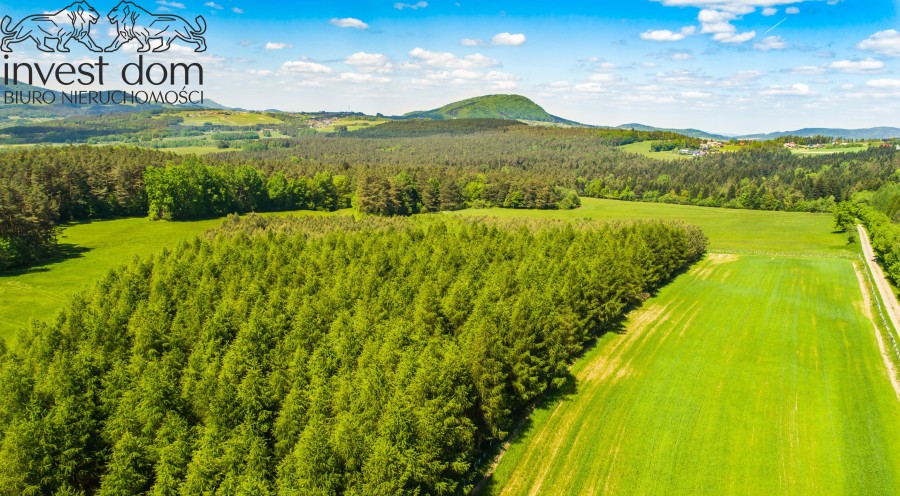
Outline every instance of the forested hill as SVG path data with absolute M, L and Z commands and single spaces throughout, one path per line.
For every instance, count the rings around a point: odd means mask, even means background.
M 33 324 L 8 351 L 0 341 L 0 486 L 6 494 L 457 494 L 472 488 L 473 467 L 487 448 L 506 436 L 524 406 L 548 389 L 566 384 L 570 358 L 660 283 L 702 256 L 706 240 L 698 228 L 665 222 L 571 224 L 551 221 L 463 220 L 444 217 L 355 219 L 344 217 L 229 220 L 222 230 L 146 261 L 138 260 L 111 273 L 93 289 L 77 296 L 52 324 Z
M 503 94 L 482 96 L 455 102 L 433 110 L 413 112 L 404 115 L 403 118 L 421 118 L 442 120 L 449 119 L 499 119 L 562 124 L 581 126 L 581 124 L 548 114 L 544 109 L 528 98 L 520 95 Z

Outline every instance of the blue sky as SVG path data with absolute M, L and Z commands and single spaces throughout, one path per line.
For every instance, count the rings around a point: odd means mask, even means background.
M 250 2 L 243 0 L 145 0 L 139 4 L 154 12 L 170 11 L 192 20 L 198 13 L 206 16 L 208 52 L 195 55 L 186 44 L 156 58 L 166 61 L 202 61 L 206 70 L 205 95 L 226 105 L 253 109 L 314 110 L 353 110 L 394 114 L 435 107 L 455 100 L 489 93 L 517 93 L 530 97 L 553 114 L 592 124 L 613 125 L 632 122 L 671 127 L 693 127 L 716 132 L 743 133 L 814 127 L 900 126 L 900 0 L 664 0 L 533 2 L 529 1 L 385 0 L 318 2 Z M 0 13 L 18 19 L 27 14 L 55 10 L 66 3 L 30 2 L 0 4 Z M 62 54 L 44 55 L 25 43 L 14 45 L 16 60 L 63 60 Z M 96 41 L 106 47 L 114 36 L 105 20 L 93 30 Z M 136 44 L 104 58 L 121 64 L 134 59 Z M 67 60 L 87 60 L 96 55 L 75 44 Z M 118 2 L 94 0 L 89 2 L 103 14 Z

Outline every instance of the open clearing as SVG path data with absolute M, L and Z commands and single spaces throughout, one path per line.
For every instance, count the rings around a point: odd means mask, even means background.
M 656 152 L 651 151 L 651 145 L 661 141 L 658 140 L 654 141 L 645 141 L 628 144 L 618 147 L 621 150 L 626 152 L 633 153 L 660 160 L 685 159 L 689 159 L 693 158 L 692 156 L 679 154 L 677 150 Z
M 584 207 L 576 211 L 530 212 L 503 210 L 464 211 L 459 214 L 514 215 L 566 218 L 673 218 L 700 225 L 710 238 L 710 255 L 628 316 L 623 333 L 608 333 L 572 367 L 577 390 L 562 399 L 539 407 L 499 462 L 486 487 L 485 494 L 900 494 L 900 409 L 853 264 L 860 264 L 855 246 L 846 246 L 846 236 L 833 233 L 829 215 L 744 211 L 583 199 Z
M 17 330 L 26 326 L 31 319 L 50 319 L 64 304 L 71 293 L 96 281 L 112 268 L 129 261 L 136 256 L 149 256 L 168 246 L 174 246 L 220 224 L 222 219 L 182 222 L 152 222 L 144 218 L 128 218 L 124 219 L 71 224 L 63 227 L 59 242 L 68 255 L 58 261 L 24 270 L 0 273 L 0 339 L 6 339 L 14 335 Z M 324 215 L 320 212 L 300 211 L 265 215 Z
M 273 125 L 280 124 L 284 121 L 270 116 L 252 112 L 230 111 L 190 111 L 179 114 L 183 119 L 182 126 L 200 126 L 209 125 L 232 126 Z
M 861 312 L 862 296 L 852 264 L 849 260 L 751 256 L 723 260 L 712 256 L 668 286 L 629 317 L 624 334 L 608 334 L 573 368 L 578 392 L 535 413 L 524 434 L 505 455 L 495 473 L 490 493 L 520 494 L 900 494 L 900 407 L 881 359 L 870 320 Z
M 846 236 L 833 234 L 833 220 L 831 214 L 816 214 L 743 210 L 607 200 L 582 198 L 582 207 L 574 210 L 550 210 L 534 211 L 503 209 L 473 209 L 453 212 L 458 215 L 525 216 L 539 218 L 582 219 L 664 219 L 681 220 L 701 227 L 710 240 L 710 251 L 733 251 L 746 254 L 765 252 L 801 254 L 819 254 L 856 257 L 855 253 L 846 243 Z

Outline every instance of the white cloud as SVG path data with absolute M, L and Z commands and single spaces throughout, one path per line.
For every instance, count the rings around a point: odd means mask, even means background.
M 807 96 L 811 94 L 810 86 L 802 83 L 797 83 L 789 86 L 783 86 L 775 85 L 770 87 L 762 92 L 763 95 L 782 96 Z
M 232 7 L 232 12 L 236 14 L 244 14 L 244 10 L 238 7 Z
M 449 52 L 437 52 L 429 51 L 418 47 L 409 52 L 410 57 L 422 63 L 431 67 L 449 69 L 485 68 L 499 65 L 499 62 L 477 53 L 463 57 L 461 57 Z
M 762 10 L 762 15 L 765 16 L 773 16 L 777 14 L 778 13 L 778 9 L 771 7 L 767 7 Z
M 265 77 L 272 76 L 275 74 L 273 71 L 264 69 L 249 69 L 248 68 L 247 73 L 256 76 L 260 76 Z
M 766 51 L 784 49 L 786 45 L 785 41 L 779 36 L 770 36 L 765 38 L 754 44 L 755 48 L 762 51 Z
M 714 81 L 707 76 L 686 70 L 674 70 L 669 72 L 660 72 L 656 74 L 656 80 L 664 85 L 695 87 L 700 87 L 713 85 Z
M 874 80 L 870 80 L 865 84 L 869 87 L 880 89 L 893 90 L 900 91 L 900 79 L 878 79 Z
M 711 97 L 712 93 L 708 92 L 694 91 L 687 91 L 680 94 L 681 97 L 687 99 L 706 99 Z
M 608 74 L 600 73 L 602 74 L 593 74 L 588 78 L 590 82 L 606 83 L 610 83 L 614 82 L 618 80 L 618 78 L 612 75 Z
M 157 0 L 157 4 L 167 7 L 180 9 L 184 9 L 186 8 L 185 4 L 184 4 L 180 2 L 172 2 L 164 0 Z
M 373 83 L 384 84 L 392 81 L 389 77 L 379 76 L 375 76 L 372 74 L 363 74 L 347 72 L 340 74 L 340 80 L 355 83 Z
M 390 58 L 383 54 L 376 53 L 356 52 L 345 59 L 345 63 L 354 67 L 360 72 L 369 73 L 375 72 L 380 73 L 389 73 L 393 71 L 393 64 Z
M 264 47 L 267 50 L 280 50 L 288 48 L 292 48 L 292 45 L 287 43 L 275 42 L 267 42 Z
M 223 6 L 211 1 L 209 2 L 204 3 L 204 6 L 215 9 L 220 10 L 224 8 Z
M 713 39 L 722 43 L 728 43 L 739 44 L 744 43 L 753 39 L 756 35 L 756 31 L 748 31 L 750 32 L 739 33 L 741 34 L 731 33 L 718 33 L 713 36 Z
M 296 73 L 326 74 L 334 72 L 330 67 L 318 63 L 306 61 L 287 61 L 282 66 L 283 72 Z
M 800 13 L 800 9 L 796 7 L 789 7 L 785 9 L 785 13 L 791 15 L 795 15 Z
M 358 19 L 352 18 L 333 18 L 328 22 L 334 26 L 344 28 L 351 28 L 365 30 L 369 28 L 368 24 Z
M 668 30 L 651 30 L 641 33 L 640 37 L 644 40 L 660 42 L 671 42 L 683 40 L 684 38 L 693 34 L 697 31 L 694 26 L 688 26 L 681 29 L 680 32 L 675 32 Z
M 693 59 L 693 55 L 689 52 L 673 52 L 670 56 L 671 59 L 677 61 L 685 61 Z
M 841 72 L 854 73 L 862 73 L 882 70 L 885 66 L 885 62 L 870 58 L 862 60 L 842 60 L 833 62 L 829 66 L 830 68 Z
M 486 46 L 489 44 L 483 40 L 477 39 L 463 38 L 465 39 L 460 40 L 460 45 L 465 46 Z
M 824 68 L 820 66 L 800 66 L 793 68 L 790 72 L 794 74 L 807 75 L 816 75 L 825 72 Z
M 491 41 L 493 45 L 508 46 L 520 46 L 526 42 L 526 36 L 521 33 L 513 34 L 506 32 L 500 33 L 492 37 Z
M 408 9 L 416 10 L 422 8 L 426 8 L 430 5 L 425 1 L 420 1 L 414 4 L 398 2 L 394 4 L 394 8 L 399 10 Z
M 872 51 L 885 56 L 896 57 L 900 57 L 900 32 L 893 29 L 886 30 L 877 32 L 856 45 L 857 49 Z

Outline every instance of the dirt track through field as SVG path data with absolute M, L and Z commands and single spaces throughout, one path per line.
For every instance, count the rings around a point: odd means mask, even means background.
M 857 225 L 861 245 L 865 260 L 873 277 L 875 285 L 894 329 L 900 329 L 900 306 L 881 268 L 878 264 L 867 233 L 862 225 Z M 898 381 L 896 369 L 889 355 L 890 352 L 876 326 L 875 331 L 881 353 L 888 371 L 893 387 L 900 400 L 900 381 Z M 869 294 L 861 274 L 857 271 L 861 288 L 866 302 L 866 307 L 871 308 L 868 304 Z M 886 330 L 890 334 L 890 329 Z

